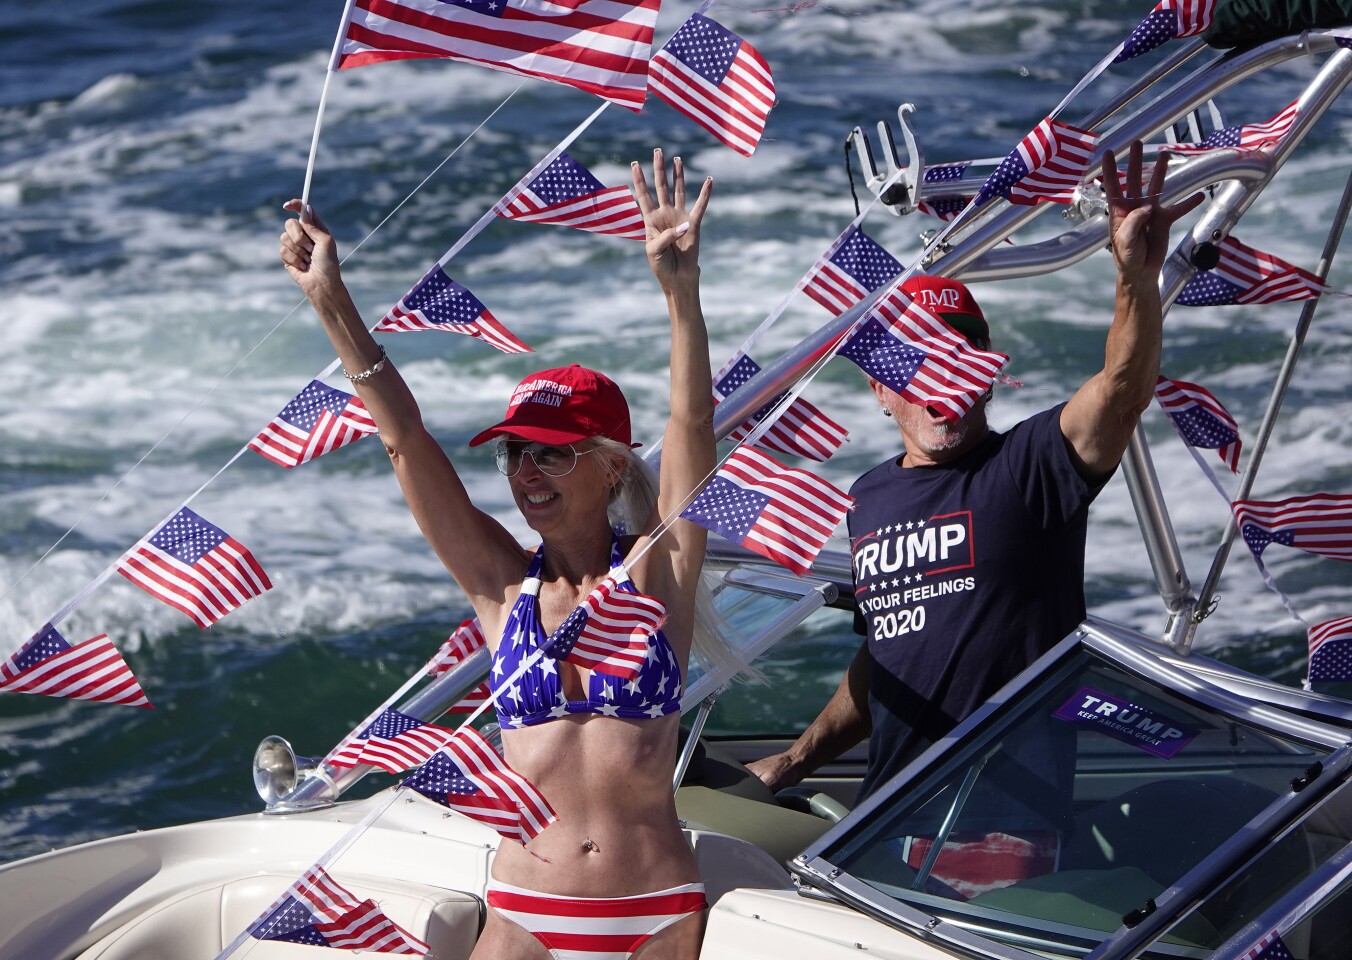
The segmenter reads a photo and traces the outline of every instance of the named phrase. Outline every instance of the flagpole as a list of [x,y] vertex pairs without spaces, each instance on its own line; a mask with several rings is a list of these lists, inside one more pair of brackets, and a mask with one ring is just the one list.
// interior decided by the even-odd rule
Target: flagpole
[[316,164],[318,147],[330,84],[337,67],[342,45],[351,17],[354,0],[347,0],[335,39],[321,91],[304,179],[301,199],[304,209],[308,208],[308,204],[313,174]]

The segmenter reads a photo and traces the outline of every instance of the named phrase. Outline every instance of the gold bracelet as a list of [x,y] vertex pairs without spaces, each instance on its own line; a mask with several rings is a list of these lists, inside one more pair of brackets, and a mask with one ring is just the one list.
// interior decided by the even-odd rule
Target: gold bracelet
[[349,373],[344,367],[342,373],[349,381],[356,382],[364,381],[383,370],[388,363],[388,359],[386,351],[383,345],[378,345],[379,352],[379,356],[376,362],[366,371],[356,374]]

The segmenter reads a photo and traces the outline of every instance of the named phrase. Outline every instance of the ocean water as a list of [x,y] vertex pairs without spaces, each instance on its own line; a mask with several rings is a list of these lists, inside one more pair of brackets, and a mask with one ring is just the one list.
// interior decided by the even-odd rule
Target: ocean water
[[[72,642],[106,632],[124,652],[157,708],[153,711],[4,694],[0,699],[0,861],[133,829],[258,810],[247,772],[255,743],[269,732],[289,736],[302,753],[320,754],[424,661],[468,607],[419,538],[376,442],[370,439],[291,472],[238,450],[332,355],[275,256],[284,200],[299,194],[323,73],[342,5],[334,2],[182,4],[153,0],[0,5],[0,314],[7,399],[0,413],[0,655],[15,648],[184,501],[247,545],[269,571],[276,588],[204,631],[116,575],[89,593],[60,628]],[[1013,7],[997,0],[846,0],[775,5],[775,0],[721,2],[712,13],[755,44],[774,67],[781,99],[754,159],[740,158],[660,102],[638,115],[611,108],[570,150],[606,183],[624,183],[627,163],[660,143],[717,184],[704,241],[705,306],[717,365],[783,296],[854,213],[840,145],[851,127],[894,116],[898,102],[911,100],[929,163],[1003,155],[1150,7],[1118,0],[1057,0]],[[334,78],[311,198],[348,252],[412,194],[343,268],[360,307],[373,320],[397,298],[530,166],[594,108],[586,95],[454,63],[373,66]],[[486,454],[464,450],[466,439],[499,416],[510,386],[531,369],[577,361],[610,370],[630,395],[638,437],[654,440],[663,419],[665,314],[637,244],[557,228],[496,221],[457,257],[451,270],[538,353],[509,357],[468,338],[426,333],[384,339],[479,503],[528,536]],[[1114,281],[1104,254],[1053,276],[981,285],[977,291],[1022,388],[1002,390],[992,418],[1001,427],[1068,396],[1100,364]],[[1254,494],[1264,499],[1352,489],[1352,307],[1336,298],[1323,304]],[[1164,371],[1217,393],[1252,439],[1299,305],[1174,310],[1167,323]],[[1349,169],[1350,111],[1336,104],[1246,217],[1236,236],[1311,268]],[[1222,603],[1198,634],[1198,649],[1290,684],[1304,675],[1304,634],[1238,551],[1221,583]],[[1089,605],[1098,614],[1157,631],[1165,620],[1121,478],[1096,503],[1088,561]],[[1156,463],[1194,584],[1204,578],[1227,511],[1156,410],[1147,415]],[[806,394],[851,429],[851,441],[821,472],[841,486],[897,448],[898,440],[849,365],[837,360]],[[1352,613],[1349,566],[1274,546],[1267,555],[1273,574],[1309,622]],[[1317,66],[1304,60],[1257,77],[1220,103],[1231,122],[1264,120],[1290,101]],[[816,304],[799,297],[756,352],[765,361],[827,318]],[[866,229],[905,260],[934,221],[875,212]],[[775,675],[787,704],[831,685],[811,659],[798,658]],[[1104,98],[1144,67],[1124,64],[1089,90],[1086,104]],[[664,39],[693,6],[668,0],[658,33]],[[1332,286],[1352,289],[1347,263],[1335,262]],[[792,722],[769,708],[758,717],[769,726]]]

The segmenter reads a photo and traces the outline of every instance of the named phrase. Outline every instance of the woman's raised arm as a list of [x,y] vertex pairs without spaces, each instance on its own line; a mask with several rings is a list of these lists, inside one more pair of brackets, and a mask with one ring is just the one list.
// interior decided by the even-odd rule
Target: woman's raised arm
[[[480,614],[502,601],[506,587],[518,583],[528,558],[511,536],[496,520],[473,506],[449,458],[424,426],[417,403],[393,363],[387,358],[363,322],[341,277],[335,242],[322,221],[312,215],[286,221],[279,254],[287,270],[306,295],[323,324],[344,370],[375,421],[407,502],[424,536]],[[284,209],[300,213],[301,201],[291,200]]]
[[[648,260],[665,296],[671,327],[670,415],[663,440],[656,519],[675,517],[708,478],[716,463],[712,425],[714,408],[707,333],[700,303],[698,258],[701,222],[712,192],[712,178],[705,180],[692,207],[687,210],[683,163],[679,157],[673,160],[670,187],[664,158],[661,149],[654,151],[652,192],[638,163],[632,165],[634,195],[646,221]],[[654,564],[652,569],[664,568],[677,597],[691,605],[704,556],[707,533],[704,528],[685,520],[675,520],[671,530],[658,540],[653,552],[668,559],[666,564]]]

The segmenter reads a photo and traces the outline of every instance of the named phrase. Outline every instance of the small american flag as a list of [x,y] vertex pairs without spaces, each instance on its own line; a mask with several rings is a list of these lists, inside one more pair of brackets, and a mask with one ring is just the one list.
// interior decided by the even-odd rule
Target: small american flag
[[127,663],[106,635],[99,635],[81,644],[72,647],[49,622],[14,654],[0,665],[0,691],[146,707],[151,705]]
[[1029,205],[1044,201],[1070,203],[1086,173],[1098,142],[1097,134],[1048,118],[1040,122],[996,168],[979,190],[974,202],[980,205],[998,196],[1003,197],[1016,204]]
[[566,153],[562,153],[526,183],[514,197],[498,208],[499,215],[509,219],[566,226],[591,232],[614,235],[636,240],[646,240],[646,230],[641,212],[628,186],[606,187],[585,167]]
[[837,316],[866,296],[897,277],[903,272],[903,265],[858,227],[851,225],[838,239],[832,250],[825,258],[818,261],[810,272],[803,290],[807,295]]
[[374,328],[375,332],[401,332],[423,330],[436,330],[463,334],[478,338],[501,351],[508,353],[532,352],[531,348],[518,338],[490,313],[484,304],[465,287],[452,279],[437,265],[432,268],[385,316]]
[[402,783],[434,801],[492,827],[504,838],[526,843],[557,819],[550,805],[534,786],[510,768],[493,747],[477,730],[461,727],[449,742]]
[[1205,306],[1235,304],[1261,304],[1309,299],[1319,296],[1325,284],[1314,274],[1274,256],[1251,247],[1232,237],[1226,237],[1218,243],[1221,258],[1214,269],[1196,272],[1179,293],[1176,302],[1184,306]]
[[476,63],[488,68],[572,86],[635,110],[643,105],[652,39],[660,0],[444,0],[355,0],[338,54],[337,69],[407,58],[445,58]]
[[[428,662],[424,672],[430,676],[436,676],[449,671],[487,643],[478,618],[469,618],[462,622]],[[451,707],[447,712],[453,714],[472,713],[481,705],[491,701],[491,692],[486,682],[476,687],[464,698]]]
[[1215,0],[1162,0],[1133,31],[1122,45],[1121,50],[1112,62],[1119,63],[1134,58],[1152,50],[1170,40],[1201,34],[1209,28],[1214,16]]
[[1345,616],[1317,624],[1308,629],[1309,657],[1309,681],[1342,682],[1352,680],[1352,616]]
[[804,575],[854,500],[829,483],[808,472],[787,467],[757,450],[743,447],[735,450],[681,516],[795,571]]
[[719,141],[746,156],[751,156],[760,140],[768,115],[776,100],[774,81],[768,64],[750,44],[709,17],[694,13],[653,57],[649,72],[649,85],[652,92],[713,134]]
[[935,407],[954,419],[962,417],[991,386],[1008,356],[972,347],[967,340],[896,288],[882,298],[838,352],[909,402]]
[[1238,425],[1225,408],[1209,391],[1199,385],[1159,376],[1155,392],[1157,401],[1186,443],[1192,447],[1217,450],[1221,460],[1227,464],[1232,472],[1237,472],[1241,449]]
[[648,656],[649,640],[666,619],[666,609],[659,600],[639,593],[622,590],[613,577],[606,577],[558,627],[544,645],[548,655],[588,669],[629,680],[635,680]]
[[958,193],[945,193],[940,185],[960,181],[966,174],[970,165],[969,161],[926,166],[922,178],[921,198],[917,205],[917,209],[926,214],[945,221],[954,219],[967,205],[972,196]]
[[1293,960],[1293,956],[1277,932],[1273,931],[1259,940],[1256,944],[1242,955],[1238,960]]
[[262,567],[245,547],[185,506],[170,518],[152,535],[138,544],[117,562],[115,570],[149,593],[186,614],[204,629],[248,600],[271,588],[271,583]]
[[1288,132],[1298,116],[1298,101],[1294,101],[1267,122],[1228,127],[1213,132],[1197,143],[1174,144],[1167,147],[1168,152],[1186,155],[1200,154],[1213,149],[1230,148],[1245,150],[1263,149],[1280,141]]
[[377,431],[375,423],[359,398],[314,380],[281,410],[248,445],[249,449],[284,467],[292,468]]
[[426,723],[392,708],[387,708],[356,736],[327,758],[327,762],[340,767],[349,767],[361,764],[379,767],[391,773],[397,774],[422,763],[445,744],[454,733],[449,729]]
[[[798,397],[782,413],[756,442],[756,446],[821,462],[832,456],[848,436],[846,429],[829,418],[812,404]],[[718,375],[714,383],[715,400],[729,397],[762,369],[746,354],[739,352],[734,362]],[[782,395],[768,403],[730,434],[730,439],[742,441],[781,399]]]
[[1252,500],[1238,500],[1232,506],[1238,528],[1255,556],[1259,556],[1269,543],[1276,542],[1301,550],[1338,560],[1352,562],[1352,496],[1320,493],[1273,502]]
[[249,932],[255,939],[294,943],[351,950],[360,950],[416,956],[425,956],[430,946],[408,933],[390,920],[373,900],[359,900],[325,873],[321,867],[311,869],[276,906],[254,923]]

